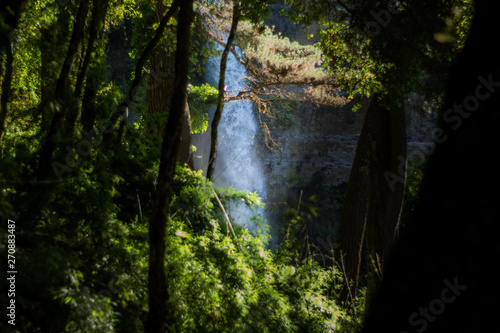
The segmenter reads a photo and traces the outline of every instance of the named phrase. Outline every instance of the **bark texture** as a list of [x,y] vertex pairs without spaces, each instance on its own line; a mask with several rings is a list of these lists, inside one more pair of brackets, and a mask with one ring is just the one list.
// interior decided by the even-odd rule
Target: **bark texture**
[[[148,44],[141,54],[135,68],[134,77],[131,87],[127,95],[117,108],[110,118],[110,123],[114,126],[117,120],[121,117],[120,127],[118,137],[120,139],[126,121],[128,117],[128,109],[136,94],[139,87],[140,82],[142,78],[143,68],[147,60],[160,41],[169,21],[176,13],[182,0],[174,0],[171,6],[162,18],[153,38]],[[107,142],[113,137],[109,134],[105,134],[103,140]]]
[[83,38],[83,31],[85,27],[85,22],[87,18],[90,4],[90,0],[81,0],[80,3],[67,52],[57,81],[54,96],[54,101],[56,108],[51,124],[44,143],[41,149],[38,170],[38,179],[41,180],[48,178],[52,169],[51,164],[60,134],[62,133],[66,108],[68,108],[67,101],[68,103],[68,88],[70,76],[74,61],[77,54],[78,48]]
[[366,226],[366,217],[368,197],[369,167],[372,137],[372,128],[377,110],[377,107],[373,97],[367,110],[355,154],[342,211],[334,255],[335,261],[351,285],[345,285],[342,294],[342,298],[345,302],[355,297],[358,287],[364,238]]
[[[379,95],[375,95],[370,102],[358,143],[350,176],[339,227],[336,250],[334,255],[338,266],[350,283],[345,286],[342,297],[345,301],[352,300],[356,297],[359,283],[361,266],[365,256],[363,252],[365,232],[368,232],[368,247],[369,257],[382,262],[397,237],[399,220],[404,196],[404,174],[400,175],[403,181],[394,184],[387,181],[386,173],[397,174],[400,167],[400,160],[406,161],[406,143],[405,116],[403,111],[394,101],[384,101]],[[369,270],[373,272],[374,267],[369,266]]]
[[238,1],[235,1],[233,7],[233,14],[231,27],[227,42],[225,46],[221,57],[220,74],[218,88],[218,93],[217,106],[211,126],[211,139],[209,159],[207,170],[207,179],[212,180],[214,172],[217,153],[218,137],[218,126],[220,122],[224,107],[225,87],[225,75],[227,67],[227,59],[231,50],[234,40],[235,40],[237,27],[240,17],[240,6]]
[[[153,125],[148,135],[151,137],[163,137],[165,124],[163,120],[168,114],[171,103],[174,90],[175,64],[175,58],[172,46],[160,43],[153,51],[151,62],[150,85],[150,89],[148,101],[148,115]],[[189,107],[186,101],[184,112],[180,147],[178,157],[179,163],[189,163],[191,154],[191,120]],[[158,23],[166,9],[162,2],[158,2],[156,10],[156,19]]]
[[168,310],[168,303],[169,295],[165,272],[165,236],[170,204],[172,196],[172,186],[181,136],[183,119],[187,97],[191,30],[191,24],[194,18],[193,0],[186,0],[181,2],[177,30],[177,48],[175,54],[175,86],[168,121],[165,131],[161,152],[160,167],[157,184],[155,207],[149,228],[150,248],[148,279],[149,303],[149,310],[146,330],[150,333],[162,333],[167,330],[172,319]]
[[[405,190],[407,145],[406,138],[405,114],[403,108],[398,106],[395,101],[388,101],[385,105],[381,105],[380,101],[376,101],[378,111],[373,121],[373,136],[371,146],[371,155],[369,173],[367,224],[368,272],[368,287],[367,296],[368,304],[383,272],[383,263],[398,237],[399,225]],[[396,175],[401,181],[391,181],[386,174]]]

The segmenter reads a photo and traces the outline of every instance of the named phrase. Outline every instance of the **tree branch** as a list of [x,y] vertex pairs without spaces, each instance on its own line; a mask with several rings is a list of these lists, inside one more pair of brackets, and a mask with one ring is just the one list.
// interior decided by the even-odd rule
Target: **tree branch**
[[265,88],[275,86],[288,86],[292,85],[299,86],[312,85],[310,86],[328,85],[332,85],[335,83],[331,80],[326,79],[324,80],[320,80],[312,82],[308,80],[293,81],[287,82],[282,82],[278,81],[263,83],[251,89],[239,91],[237,95],[228,97],[227,96],[226,101],[232,101],[244,99],[249,98],[248,95],[255,94],[259,91]]
[[238,249],[241,253],[241,247],[239,243],[236,235],[229,217],[220,199],[214,189],[212,189],[214,195],[217,202],[223,213],[227,226],[228,224],[228,229],[230,229],[232,235]]
[[218,91],[217,106],[211,126],[211,141],[210,146],[209,161],[207,169],[207,179],[212,180],[217,152],[217,146],[218,126],[223,112],[225,95],[225,76],[226,72],[228,55],[232,48],[233,43],[236,37],[237,28],[241,13],[240,12],[240,4],[236,1],[233,5],[233,14],[231,27],[227,42],[221,57]]
[[[230,47],[230,52],[231,52],[240,64],[241,64],[247,68],[248,62],[248,60],[245,60],[240,57],[236,51],[235,47],[233,44],[231,48]],[[224,48],[226,47],[226,43],[218,38],[213,34],[209,32],[208,37],[209,35],[209,39],[210,39],[218,44]]]

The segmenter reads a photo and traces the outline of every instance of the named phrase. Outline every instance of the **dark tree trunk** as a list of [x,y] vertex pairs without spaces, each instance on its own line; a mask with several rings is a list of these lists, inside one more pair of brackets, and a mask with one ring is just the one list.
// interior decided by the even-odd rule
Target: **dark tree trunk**
[[86,79],[91,60],[92,55],[95,49],[95,45],[99,38],[99,33],[102,29],[107,12],[109,3],[109,0],[94,0],[92,11],[92,19],[90,24],[88,41],[84,59],[80,71],[77,77],[73,97],[74,102],[73,107],[69,109],[68,115],[66,120],[65,129],[68,136],[72,135],[76,124],[77,119],[80,115],[82,108],[82,103],[84,83]]
[[[148,130],[152,131],[147,136],[159,137],[163,137],[165,124],[162,120],[168,114],[174,89],[175,65],[175,57],[173,51],[169,51],[169,45],[158,45],[153,52],[151,61],[150,90],[148,101],[148,117],[153,118],[151,122],[155,126]],[[183,163],[189,163],[191,152],[191,120],[189,107],[186,102],[184,113],[180,147],[178,157],[178,162]],[[166,8],[160,1],[156,9],[156,19],[159,23]]]
[[[405,115],[402,105],[400,108],[393,100],[381,105],[380,101],[376,101],[378,110],[374,119],[369,174],[367,223],[368,265],[368,286],[367,297],[368,303],[373,291],[376,287],[382,272],[382,265],[398,236],[399,225],[405,190],[406,168],[406,155],[407,151]],[[387,176],[388,174],[398,177],[399,182]]]
[[225,88],[225,76],[227,65],[227,59],[232,47],[236,34],[237,27],[240,16],[240,9],[239,2],[235,0],[233,7],[233,12],[232,23],[228,39],[221,57],[220,72],[218,91],[217,106],[211,126],[211,139],[209,159],[207,170],[207,179],[212,180],[215,167],[218,141],[218,126],[220,122],[224,106]]
[[181,140],[177,157],[178,162],[184,164],[189,164],[187,165],[193,169],[192,161],[192,150],[191,145],[192,141],[191,128],[191,124],[190,109],[187,100],[186,100],[183,117],[181,136]]
[[351,285],[345,285],[342,297],[345,301],[353,300],[356,296],[359,283],[361,265],[363,261],[363,248],[365,231],[368,231],[368,251],[371,257],[378,258],[383,261],[387,249],[393,245],[397,232],[404,194],[404,173],[400,175],[402,181],[396,184],[387,181],[387,173],[398,174],[401,160],[406,161],[406,142],[405,119],[404,111],[392,101],[384,102],[379,95],[374,95],[367,110],[357,147],[354,161],[350,176],[339,227],[335,256],[335,260],[340,270],[344,273]]
[[377,111],[376,96],[374,96],[370,102],[368,109],[367,109],[363,126],[357,145],[355,156],[349,179],[348,185],[342,211],[334,255],[335,261],[339,268],[351,285],[345,284],[342,294],[343,301],[348,301],[355,297],[357,293],[362,256],[363,244],[366,226],[366,216],[368,197],[369,167],[372,137],[372,128]]
[[[175,63],[174,51],[168,52],[168,45],[159,44],[153,52],[151,60],[151,64],[150,81],[149,85],[150,89],[148,99],[148,108],[147,115],[153,127],[148,129],[148,137],[160,138],[163,136],[164,128],[166,123],[163,119],[167,118],[168,113],[171,102],[174,89]],[[157,8],[158,15],[162,14],[158,7],[163,7],[159,1]]]
[[57,29],[57,25],[65,24],[68,22],[63,22],[62,14],[58,18],[57,22],[46,28],[42,28],[41,31],[40,45],[39,47],[41,58],[40,78],[41,100],[39,107],[39,111],[41,115],[41,131],[45,132],[49,130],[51,121],[53,114],[53,107],[51,107],[51,103],[54,99],[55,82],[57,81],[57,73],[60,61],[54,61],[54,55],[58,54],[55,48],[59,46],[58,37],[55,32]]
[[13,30],[17,28],[21,14],[25,11],[29,4],[30,0],[3,0],[0,4],[0,43],[3,43],[0,46],[0,59],[3,52],[5,52],[5,45],[10,37],[9,35]]
[[[182,0],[174,0],[170,8],[163,17],[158,27],[152,40],[148,44],[141,54],[135,68],[134,77],[131,87],[127,95],[117,108],[110,118],[110,122],[113,127],[121,115],[120,129],[117,137],[120,138],[126,121],[127,121],[128,109],[134,98],[142,78],[143,68],[147,60],[160,41],[169,21],[176,13]],[[108,142],[112,137],[110,133],[104,135],[103,141]]]
[[194,18],[193,0],[186,0],[181,2],[177,30],[177,48],[175,54],[175,79],[174,92],[167,125],[165,131],[161,152],[160,168],[158,177],[155,206],[149,229],[150,249],[148,283],[149,299],[149,311],[147,323],[147,333],[164,333],[173,318],[170,317],[167,304],[169,295],[166,283],[165,268],[165,236],[170,204],[172,195],[172,186],[181,136],[183,119],[187,97],[191,30],[191,24]]
[[420,193],[420,201],[387,262],[378,296],[374,299],[364,325],[364,332],[487,332],[498,325],[496,300],[500,297],[497,274],[496,260],[500,254],[498,209],[500,181],[497,152],[500,145],[500,134],[498,127],[500,116],[500,65],[495,40],[500,34],[500,25],[497,19],[497,3],[485,0],[477,0],[471,31],[464,47],[449,74],[446,97],[442,110],[440,127],[444,130],[426,167]]
[[91,133],[94,128],[97,116],[98,111],[96,103],[97,93],[99,86],[97,86],[101,83],[97,80],[100,75],[97,68],[91,68],[86,82],[81,104],[82,108],[81,119],[80,119],[82,128],[83,126],[84,133]]
[[65,57],[61,52],[61,45],[65,45],[67,37],[64,31],[69,31],[73,22],[70,22],[71,17],[64,12],[57,13],[57,20],[48,26],[40,28],[40,36],[38,48],[39,48],[41,64],[40,73],[40,86],[41,100],[38,107],[41,118],[41,133],[48,132],[54,112],[54,98],[55,88],[59,72]]
[[67,91],[71,72],[76,55],[83,36],[83,31],[88,13],[90,0],[81,0],[71,38],[63,65],[55,87],[54,97],[56,108],[49,131],[40,152],[40,157],[38,169],[38,179],[40,180],[48,178],[50,174],[52,161],[54,152],[57,146],[58,137],[62,132],[65,113],[65,108],[68,107],[67,102]]

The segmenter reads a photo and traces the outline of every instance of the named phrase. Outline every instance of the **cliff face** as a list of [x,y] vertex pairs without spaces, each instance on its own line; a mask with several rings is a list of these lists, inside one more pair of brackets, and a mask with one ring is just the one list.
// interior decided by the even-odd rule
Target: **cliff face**
[[[330,239],[335,239],[335,230],[340,216],[341,204],[352,165],[368,102],[362,101],[362,108],[355,112],[351,111],[355,102],[351,101],[344,105],[337,107],[322,107],[306,104],[293,111],[287,110],[293,114],[289,126],[270,126],[273,139],[277,141],[280,148],[273,154],[262,145],[261,153],[268,186],[267,205],[271,213],[269,218],[276,228],[282,227],[288,223],[286,214],[287,210],[297,210],[301,191],[302,193],[303,213],[309,222],[310,231],[326,240],[330,234]],[[434,128],[435,111],[419,96],[415,95],[405,103],[408,149],[410,160],[415,160],[423,156],[421,148],[432,145],[431,133]]]

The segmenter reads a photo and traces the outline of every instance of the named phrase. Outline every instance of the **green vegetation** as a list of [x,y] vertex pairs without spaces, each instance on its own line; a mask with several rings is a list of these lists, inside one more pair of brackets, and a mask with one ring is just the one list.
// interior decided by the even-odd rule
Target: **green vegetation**
[[[1,142],[3,155],[0,161],[0,219],[16,221],[16,331],[24,332],[140,332],[145,330],[148,313],[148,277],[149,239],[148,230],[153,214],[160,159],[160,141],[147,137],[148,129],[167,119],[168,113],[148,115],[146,104],[149,92],[167,73],[151,72],[149,63],[144,64],[151,79],[141,81],[130,104],[131,124],[120,141],[116,141],[116,131],[108,121],[131,88],[133,65],[154,34],[154,7],[145,2],[108,3],[110,10],[103,22],[103,34],[98,36],[93,60],[89,65],[81,99],[72,99],[71,92],[75,87],[82,63],[76,62],[68,78],[66,98],[80,108],[70,136],[61,128],[51,164],[53,174],[46,178],[38,177],[41,150],[55,113],[68,108],[53,98],[53,92],[64,58],[64,52],[44,48],[44,33],[61,40],[68,40],[79,3],[70,1],[64,6],[56,2],[30,3],[14,41],[14,77],[4,136]],[[173,194],[165,237],[165,259],[170,331],[191,332],[234,332],[239,330],[261,332],[295,332],[353,331],[360,324],[362,317],[340,306],[336,299],[343,278],[335,268],[322,267],[312,255],[298,257],[293,234],[274,252],[269,249],[268,226],[257,212],[251,219],[257,227],[252,233],[236,224],[232,234],[222,208],[242,203],[253,210],[263,206],[255,193],[238,192],[233,189],[216,189],[202,174],[179,165],[173,182]],[[187,87],[193,133],[203,133],[208,127],[207,109],[215,105],[217,91],[197,78]],[[8,255],[6,224],[1,225],[0,255],[4,258]],[[197,70],[205,53],[200,50],[192,54],[192,67]],[[89,35],[85,37],[76,49],[85,59]],[[167,42],[175,37],[172,31],[177,23],[173,18],[164,37]],[[43,52],[53,57],[42,69],[48,71],[40,77],[40,62],[46,59]],[[11,331],[12,327],[2,319],[0,326],[2,331]],[[197,34],[206,33],[198,20],[194,30]],[[7,294],[1,293],[0,304],[8,304]],[[52,27],[49,32],[33,28],[37,25]],[[1,290],[8,290],[8,283],[4,278]],[[196,34],[193,38],[199,44],[203,37]],[[2,57],[3,74],[8,60]]]
[[202,133],[206,131],[208,127],[208,121],[209,119],[207,111],[210,108],[216,105],[216,97],[218,92],[217,89],[207,84],[202,84],[204,85],[198,86],[189,85],[188,90],[188,103],[190,108],[192,128],[192,133]]
[[[173,330],[185,332],[230,332],[253,329],[259,332],[288,332],[305,330],[310,332],[347,331],[356,326],[360,319],[352,317],[335,302],[335,289],[343,281],[335,269],[324,269],[309,256],[298,262],[292,251],[284,246],[274,253],[267,249],[268,234],[261,230],[251,234],[245,229],[237,229],[237,239],[228,236],[220,208],[215,201],[211,183],[199,173],[179,166],[175,177],[174,194],[166,236],[166,266],[169,285],[169,303],[175,317]],[[23,269],[40,273],[36,279],[27,271],[18,275],[16,302],[23,311],[17,318],[20,327],[28,330],[84,332],[137,332],[143,330],[143,319],[147,308],[147,287],[146,283],[148,248],[147,224],[141,223],[138,215],[131,221],[121,221],[116,218],[125,208],[113,203],[113,198],[118,198],[128,191],[123,177],[116,176],[108,183],[83,168],[82,175],[69,178],[50,191],[52,199],[45,206],[43,220],[31,222],[32,230],[19,230],[16,236],[18,240],[17,251]],[[260,204],[257,196],[228,189],[217,191],[223,202],[244,200],[251,208]],[[3,192],[2,207],[7,207],[11,204],[21,208],[20,201],[28,200],[27,194],[13,189]],[[143,174],[141,183],[146,185],[156,171],[154,165],[147,174]],[[143,208],[142,219],[147,220],[150,210]],[[85,205],[72,205],[76,200],[85,202]],[[108,179],[109,170],[101,175]],[[6,247],[2,246],[2,253],[6,254]]]
[[[298,171],[279,175],[290,191],[301,194],[282,214],[285,221],[281,242],[271,251],[269,228],[261,213],[264,206],[257,194],[216,187],[202,172],[190,169],[191,135],[204,133],[209,127],[209,109],[240,98],[255,101],[263,140],[271,153],[279,150],[267,122],[283,131],[294,126],[302,103],[341,106],[348,101],[337,93],[340,87],[351,95],[390,95],[390,111],[396,110],[400,98],[416,91],[427,92],[422,76],[431,73],[439,82],[448,64],[462,46],[469,27],[470,1],[440,1],[417,42],[404,35],[422,21],[397,21],[379,37],[379,44],[349,28],[349,14],[338,10],[334,20],[324,6],[329,2],[289,1],[290,5],[266,1],[210,1],[84,0],[19,0],[15,6],[11,0],[0,6],[0,221],[15,221],[15,228],[1,222],[0,257],[13,259],[10,270],[16,271],[15,296],[1,292],[0,305],[15,303],[15,326],[3,318],[0,325],[1,332],[241,332],[356,332],[362,327],[366,289],[362,286],[346,299],[346,286],[354,285],[345,267],[334,265],[333,252],[324,238],[336,232],[325,215],[345,207],[346,189],[317,183],[306,190],[305,177]],[[215,42],[224,43],[214,31],[226,32],[230,9],[242,22],[233,28],[224,56],[237,53],[232,45],[233,37],[245,55],[238,59],[248,68],[248,90],[227,96],[223,79],[217,89],[204,82],[201,74]],[[264,24],[271,6],[273,16],[285,10],[294,22],[308,24],[315,20],[323,26],[318,45],[302,45],[291,40],[298,28],[285,20],[274,30]],[[418,201],[423,170],[416,166],[408,169],[406,212]],[[257,226],[250,231],[242,224],[235,224],[229,207],[246,206],[253,214],[246,223]],[[372,2],[366,0],[356,20],[366,19]],[[370,138],[370,153],[385,145]],[[383,132],[388,121],[384,118],[372,123]],[[399,54],[415,47],[419,51],[406,59]],[[1,280],[2,290],[14,290],[9,279]],[[367,185],[349,197],[367,196]],[[329,222],[322,225],[310,225],[318,216]],[[187,147],[186,156],[180,157],[181,143]],[[437,26],[440,30],[431,41],[423,40],[435,32]],[[312,152],[301,152],[307,161],[313,158]],[[385,102],[372,109],[387,111]],[[371,207],[384,207],[372,198]],[[383,161],[374,155],[364,160]],[[428,11],[416,4],[417,13]],[[398,204],[387,214],[400,211]],[[356,169],[368,173],[368,165]],[[401,155],[391,152],[392,159]]]

